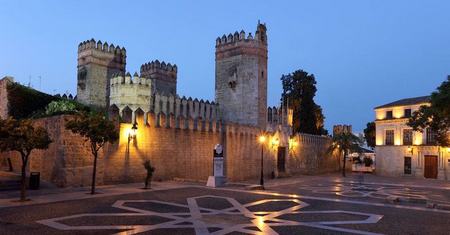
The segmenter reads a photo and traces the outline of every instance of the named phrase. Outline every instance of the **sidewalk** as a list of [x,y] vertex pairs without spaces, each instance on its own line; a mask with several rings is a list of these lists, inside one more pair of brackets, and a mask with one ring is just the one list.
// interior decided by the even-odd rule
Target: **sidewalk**
[[353,173],[348,172],[345,178],[339,173],[334,173],[318,175],[296,175],[291,177],[285,178],[272,179],[266,181],[266,187],[276,187],[284,185],[299,183],[312,184],[316,182],[319,183],[327,182],[334,183],[354,183],[373,184],[391,186],[398,186],[411,187],[422,188],[439,189],[450,190],[450,181],[439,180],[435,179],[424,179],[408,177],[392,177],[380,176],[371,174],[367,174]]
[[14,196],[10,196],[14,193],[10,193],[9,197],[1,198],[0,201],[0,208],[31,205],[55,202],[64,201],[84,199],[103,197],[135,193],[155,191],[188,187],[190,184],[183,184],[171,181],[164,182],[152,182],[152,189],[143,190],[143,183],[137,183],[113,185],[97,186],[96,189],[96,194],[92,195],[90,193],[90,187],[70,188],[44,189],[36,191],[31,190],[27,190],[28,195],[27,198],[31,201],[22,202],[18,202],[19,192],[15,190]]

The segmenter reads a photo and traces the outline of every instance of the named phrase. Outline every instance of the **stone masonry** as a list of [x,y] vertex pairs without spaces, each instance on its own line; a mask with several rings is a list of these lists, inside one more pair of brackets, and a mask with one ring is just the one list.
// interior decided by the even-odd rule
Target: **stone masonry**
[[141,65],[140,72],[142,76],[151,79],[153,83],[154,90],[163,95],[170,95],[174,96],[177,95],[177,68],[176,64],[172,65],[170,63],[160,62],[158,60],[152,61],[148,63]]
[[91,40],[80,43],[78,47],[78,67],[77,100],[81,103],[99,108],[105,108],[109,107],[110,83],[109,81],[113,75],[120,73],[124,75],[126,63],[126,52],[125,48],[108,44],[100,41],[96,42],[93,38]]
[[8,98],[7,87],[8,83],[14,82],[14,79],[11,77],[6,76],[0,80],[0,118],[5,119],[9,116],[8,113]]
[[222,38],[217,38],[216,43],[215,99],[221,108],[221,114],[224,121],[251,125],[259,127],[263,129],[266,127],[267,93],[267,38],[265,25],[258,23],[255,39],[250,32],[247,37],[244,31],[234,33],[227,36],[223,35]]

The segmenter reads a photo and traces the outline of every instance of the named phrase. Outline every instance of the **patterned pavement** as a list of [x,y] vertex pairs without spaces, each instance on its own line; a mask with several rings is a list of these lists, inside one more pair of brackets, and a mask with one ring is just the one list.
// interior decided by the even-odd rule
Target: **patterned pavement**
[[[335,227],[332,225],[355,224],[375,224],[384,216],[375,214],[341,210],[329,210],[307,211],[300,210],[310,205],[297,199],[265,199],[242,204],[233,198],[210,195],[204,196],[187,198],[187,205],[153,200],[118,200],[111,206],[130,212],[126,213],[93,213],[79,214],[37,221],[37,222],[59,230],[92,230],[125,229],[127,234],[135,234],[158,229],[170,229],[191,228],[195,229],[196,234],[211,234],[218,235],[236,232],[247,234],[279,234],[271,227],[278,226],[302,226],[318,228],[327,231],[336,231],[357,234],[377,234],[359,230]],[[81,225],[69,225],[64,222],[69,221],[73,224],[77,219],[82,217],[103,218],[99,222],[103,223],[113,217],[133,217],[135,224],[101,225],[103,224]],[[221,205],[221,209],[199,206],[203,199],[208,199],[214,206]],[[151,217],[156,222],[149,224],[139,224],[141,217]],[[142,208],[150,208],[147,204],[151,204],[160,211]],[[308,220],[308,215],[316,215],[310,218],[314,220]],[[166,208],[166,212],[162,212],[160,208]],[[351,218],[346,220],[344,215]]]

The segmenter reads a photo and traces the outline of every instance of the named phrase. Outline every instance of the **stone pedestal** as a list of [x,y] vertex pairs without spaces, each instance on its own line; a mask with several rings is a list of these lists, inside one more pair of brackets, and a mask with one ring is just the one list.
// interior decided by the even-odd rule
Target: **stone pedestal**
[[214,149],[213,156],[213,176],[209,176],[206,186],[211,187],[219,187],[224,186],[226,182],[226,178],[224,175],[224,166],[223,149],[221,145],[217,144]]
[[206,187],[220,187],[224,186],[226,182],[226,178],[223,176],[209,176]]

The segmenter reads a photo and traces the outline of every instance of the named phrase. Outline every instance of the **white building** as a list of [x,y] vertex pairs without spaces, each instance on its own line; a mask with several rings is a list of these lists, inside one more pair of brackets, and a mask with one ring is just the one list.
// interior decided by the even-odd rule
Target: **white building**
[[430,105],[430,96],[422,96],[424,97],[407,98],[383,105],[379,106],[375,108],[376,120],[376,144],[375,151],[377,158],[377,162],[376,173],[380,175],[393,176],[410,176],[424,178],[445,179],[450,180],[450,148],[441,147],[436,145],[435,138],[435,132],[427,128],[423,133],[414,131],[406,124],[410,116],[423,105]]

